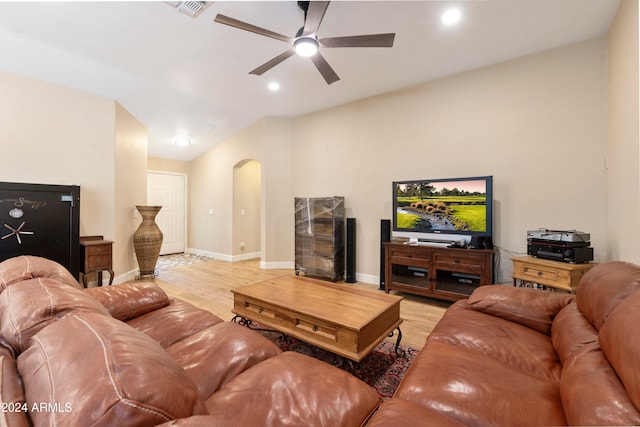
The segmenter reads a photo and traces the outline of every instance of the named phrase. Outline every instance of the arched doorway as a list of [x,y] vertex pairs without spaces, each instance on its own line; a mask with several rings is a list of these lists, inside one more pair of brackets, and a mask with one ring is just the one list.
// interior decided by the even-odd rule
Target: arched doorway
[[262,257],[261,247],[261,163],[250,158],[237,163],[234,167],[233,174],[233,209],[232,216],[233,220],[232,255],[234,261],[257,258]]

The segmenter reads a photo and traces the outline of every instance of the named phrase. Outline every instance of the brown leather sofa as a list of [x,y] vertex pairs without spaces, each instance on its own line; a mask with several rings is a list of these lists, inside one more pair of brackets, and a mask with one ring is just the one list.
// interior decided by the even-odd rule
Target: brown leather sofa
[[400,425],[417,425],[418,419],[428,426],[461,426],[640,425],[640,267],[628,263],[612,262],[595,266],[582,279],[575,295],[506,286],[486,286],[477,289],[468,300],[459,301],[451,306],[429,336],[425,345],[412,364],[393,398],[384,402],[368,423],[368,427]]
[[0,425],[117,426],[328,426],[415,426],[640,425],[640,267],[618,261],[596,266],[582,279],[576,295],[505,286],[481,286],[471,297],[452,305],[430,335],[401,383],[394,397],[383,402],[371,388],[343,371],[300,354],[283,352],[260,334],[222,319],[182,301],[169,298],[155,284],[142,282],[82,290],[74,278],[56,263],[35,257],[19,257],[0,263]]
[[140,282],[83,290],[76,280],[60,265],[42,258],[23,256],[0,262],[0,426],[149,426],[161,424],[199,426],[360,426],[381,403],[378,394],[363,382],[339,369],[301,354],[285,352],[255,331],[221,319],[211,313],[179,300],[171,299],[152,282]]

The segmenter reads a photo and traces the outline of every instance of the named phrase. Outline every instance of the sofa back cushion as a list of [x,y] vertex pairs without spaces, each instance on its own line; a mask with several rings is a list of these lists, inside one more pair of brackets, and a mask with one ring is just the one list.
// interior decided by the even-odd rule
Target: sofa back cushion
[[105,287],[99,287],[89,288],[84,291],[86,293],[100,302],[109,312],[111,316],[119,320],[126,321],[169,305],[170,301],[167,295],[157,284],[150,282],[129,282],[123,284]]
[[559,311],[574,300],[574,295],[559,293],[545,293],[535,289],[525,288],[516,288],[508,286],[483,286],[476,288],[468,300],[470,308],[526,326],[546,335],[550,335],[553,320]]
[[65,267],[51,260],[40,257],[28,255],[24,255],[8,259],[0,263],[0,293],[9,286],[20,281],[36,278],[50,278],[76,288],[82,288],[78,282]]
[[50,278],[40,278],[21,281],[7,288],[0,295],[0,342],[13,349],[16,356],[28,347],[30,338],[49,324],[71,313],[84,312],[92,312],[110,316],[107,310],[96,300],[79,289],[74,288]]
[[[600,346],[622,382],[628,394],[636,408],[640,409],[640,290],[631,295],[618,305],[616,309],[612,311],[599,334]],[[640,417],[636,422],[640,423]]]
[[[598,332],[577,308],[576,304],[571,304],[559,312],[552,326],[552,340],[563,365],[560,387],[560,392],[567,421],[571,425],[636,425],[640,423],[640,414],[631,401],[624,386],[599,345]],[[610,320],[614,319],[612,313]]]
[[596,329],[600,330],[609,315],[621,301],[640,288],[640,267],[626,262],[617,261],[597,265],[587,272],[581,280],[576,293],[577,306],[583,314]]
[[2,410],[0,410],[0,426],[27,427],[30,425],[27,415],[27,408],[25,403],[24,394],[22,383],[17,371],[16,360],[5,351],[0,351],[0,405],[2,405]]
[[18,357],[18,368],[24,382],[27,405],[43,402],[56,402],[61,410],[36,412],[30,414],[35,425],[90,425],[94,426],[155,425],[174,419],[207,413],[195,386],[172,358],[151,338],[116,319],[95,313],[71,314],[48,326],[33,337],[33,344]]

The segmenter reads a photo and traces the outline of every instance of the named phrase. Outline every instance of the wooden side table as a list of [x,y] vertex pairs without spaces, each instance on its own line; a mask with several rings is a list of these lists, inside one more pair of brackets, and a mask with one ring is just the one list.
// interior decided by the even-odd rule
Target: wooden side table
[[83,286],[87,288],[87,274],[94,271],[98,273],[98,286],[102,286],[102,271],[107,271],[110,275],[109,282],[109,286],[113,285],[114,273],[112,266],[112,241],[104,240],[103,236],[86,236],[80,238],[80,243],[81,263],[80,270],[83,274]]
[[515,286],[517,281],[534,283],[571,292],[575,292],[582,277],[589,270],[597,264],[593,263],[574,264],[537,258],[529,256],[512,258],[513,264],[513,281]]

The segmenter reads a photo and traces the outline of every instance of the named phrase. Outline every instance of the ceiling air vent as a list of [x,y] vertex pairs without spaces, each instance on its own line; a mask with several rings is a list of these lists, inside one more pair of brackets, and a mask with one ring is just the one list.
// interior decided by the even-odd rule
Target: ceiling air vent
[[186,14],[192,17],[196,17],[200,13],[213,2],[205,1],[167,1],[166,3],[177,9],[177,10]]

